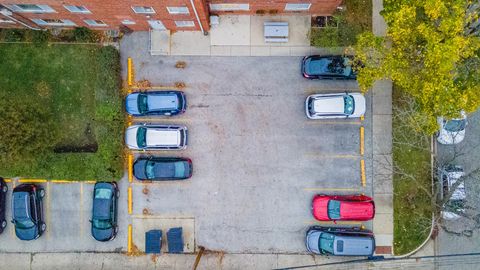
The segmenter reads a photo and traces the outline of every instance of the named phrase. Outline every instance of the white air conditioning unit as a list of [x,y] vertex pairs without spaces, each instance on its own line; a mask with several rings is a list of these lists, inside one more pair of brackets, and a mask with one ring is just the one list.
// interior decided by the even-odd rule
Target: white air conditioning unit
[[210,17],[210,26],[214,26],[219,25],[220,21],[219,23],[219,16],[213,15],[211,16]]

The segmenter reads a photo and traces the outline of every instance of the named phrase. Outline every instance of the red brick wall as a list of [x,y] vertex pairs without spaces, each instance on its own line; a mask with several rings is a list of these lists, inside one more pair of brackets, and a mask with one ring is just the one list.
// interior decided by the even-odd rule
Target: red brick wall
[[[29,19],[35,18],[44,19],[67,19],[73,21],[78,26],[83,26],[90,27],[83,20],[88,19],[101,20],[106,23],[109,27],[96,27],[96,29],[118,29],[124,19],[135,21],[135,25],[126,25],[133,30],[149,30],[148,20],[160,20],[167,29],[175,31],[194,30],[200,30],[196,16],[189,0],[0,0],[0,4],[39,4],[48,5],[56,11],[55,13],[14,13],[18,16]],[[332,13],[342,0],[193,0],[200,20],[205,31],[209,31],[209,3],[250,3],[250,10],[247,12],[215,12],[217,14],[255,14],[259,11],[263,11],[267,14],[272,11],[284,14],[295,14],[300,12],[288,12],[284,11],[285,3],[312,3],[310,10],[302,13],[308,13],[320,15],[326,15]],[[72,13],[63,7],[63,5],[79,5],[84,6],[92,12],[91,14]],[[166,8],[168,6],[184,6],[188,7],[190,14],[186,15],[173,14],[169,14]],[[152,6],[156,12],[155,14],[136,14],[131,8],[131,6]],[[176,27],[174,20],[183,21],[181,20],[194,21],[196,27]],[[3,26],[0,22],[0,27],[5,27]]]

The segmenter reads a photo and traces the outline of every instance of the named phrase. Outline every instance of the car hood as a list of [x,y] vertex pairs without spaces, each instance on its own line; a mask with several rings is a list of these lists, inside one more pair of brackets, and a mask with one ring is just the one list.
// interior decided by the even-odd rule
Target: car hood
[[113,237],[114,229],[113,227],[108,229],[99,229],[92,226],[92,230],[91,231],[93,238],[99,241],[107,241],[111,239]]
[[22,229],[15,226],[15,232],[17,237],[22,240],[35,240],[38,234],[38,227],[36,226],[26,229]]
[[311,231],[307,234],[306,239],[306,247],[308,251],[318,254],[320,254],[319,247],[319,238],[321,234],[321,232],[317,231]]
[[140,180],[147,180],[146,171],[145,165],[146,167],[147,160],[143,159],[139,159],[134,163],[133,168],[133,173],[136,178]]
[[125,133],[125,142],[128,147],[132,149],[139,149],[138,145],[137,144],[137,133],[139,126],[131,126],[129,127],[128,127]]
[[355,104],[355,108],[353,114],[349,117],[360,117],[365,114],[366,108],[366,102],[365,98],[362,94],[358,93],[350,93],[350,94],[354,99]]
[[126,98],[126,111],[130,114],[140,114],[140,112],[138,109],[138,98],[139,94],[137,93],[131,93],[133,94],[129,94]]
[[325,197],[317,197],[312,201],[313,214],[316,219],[319,220],[323,221],[330,220],[328,216],[328,204],[329,198]]

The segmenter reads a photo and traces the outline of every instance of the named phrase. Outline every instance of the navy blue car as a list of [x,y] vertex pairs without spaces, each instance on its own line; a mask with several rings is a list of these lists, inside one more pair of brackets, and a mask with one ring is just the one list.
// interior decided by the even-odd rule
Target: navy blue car
[[151,180],[155,181],[176,180],[182,180],[190,178],[192,175],[192,171],[193,169],[191,160],[186,158],[172,157],[139,157],[135,162],[133,166],[133,173],[135,177],[139,180]]
[[13,216],[12,223],[14,224],[16,236],[21,240],[34,240],[41,236],[46,229],[46,223],[44,222],[43,207],[43,199],[45,195],[45,192],[43,188],[34,184],[23,184],[14,188],[12,195],[12,210]]
[[315,55],[304,57],[302,61],[302,74],[305,78],[312,79],[356,80],[357,75],[351,64],[354,59],[348,56],[334,55],[323,56]]
[[185,112],[186,108],[186,99],[184,93],[180,91],[148,91],[150,92],[131,93],[126,98],[126,109],[128,114],[135,116],[161,115],[166,116],[171,116],[180,114]]
[[97,182],[94,187],[93,196],[93,204],[91,224],[91,233],[94,239],[104,242],[105,241],[113,240],[118,232],[118,225],[117,219],[119,190],[116,182]]

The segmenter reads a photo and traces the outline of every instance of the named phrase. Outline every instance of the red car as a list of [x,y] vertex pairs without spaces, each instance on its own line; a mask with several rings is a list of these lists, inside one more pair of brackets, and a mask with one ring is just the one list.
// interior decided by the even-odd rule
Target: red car
[[322,221],[350,220],[359,221],[364,221],[373,219],[375,214],[375,208],[374,201],[370,197],[363,195],[335,195],[331,196],[329,195],[317,195],[313,197],[312,206],[312,212],[315,219]]

